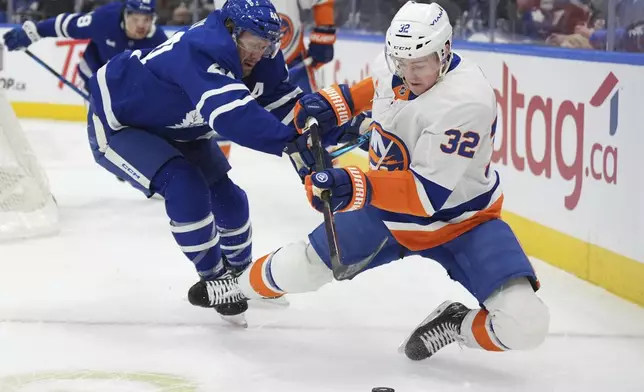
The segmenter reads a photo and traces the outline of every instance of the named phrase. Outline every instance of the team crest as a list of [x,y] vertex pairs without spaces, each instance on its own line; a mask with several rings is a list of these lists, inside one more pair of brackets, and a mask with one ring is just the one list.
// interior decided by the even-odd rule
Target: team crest
[[395,75],[392,78],[392,89],[394,93],[395,100],[412,100],[416,97],[407,87],[402,79]]
[[286,15],[282,13],[278,13],[281,20],[281,25],[280,29],[281,33],[281,40],[280,47],[286,51],[292,45],[295,38],[295,29],[293,21]]
[[186,114],[182,122],[168,127],[174,129],[183,129],[188,128],[199,127],[207,124],[204,119],[198,111],[195,109]]
[[405,170],[409,169],[409,153],[405,145],[400,138],[393,134],[384,130],[381,125],[374,121],[371,125],[371,131],[369,154],[370,166],[371,170],[384,170],[388,171]]

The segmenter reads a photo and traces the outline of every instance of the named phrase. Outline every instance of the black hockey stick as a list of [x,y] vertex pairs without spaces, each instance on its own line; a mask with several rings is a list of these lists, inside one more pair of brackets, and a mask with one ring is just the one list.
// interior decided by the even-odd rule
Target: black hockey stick
[[[322,192],[324,223],[333,274],[335,279],[339,281],[351,279],[367,267],[370,263],[385,245],[387,241],[386,237],[372,254],[356,263],[345,265],[341,263],[340,255],[334,218],[330,203],[330,191],[326,190]],[[313,118],[308,118],[306,124],[305,131],[310,132],[312,146],[316,162],[314,171],[319,172],[325,170],[324,151],[319,134],[317,121]]]
[[62,82],[69,87],[87,101],[89,102],[89,96],[72,83],[65,78],[52,68],[46,63],[37,56],[27,49],[24,52],[35,61],[42,66]]

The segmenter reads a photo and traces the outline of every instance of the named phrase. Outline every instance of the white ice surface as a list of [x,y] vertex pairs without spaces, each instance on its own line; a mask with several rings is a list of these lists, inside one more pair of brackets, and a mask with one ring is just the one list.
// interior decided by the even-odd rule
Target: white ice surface
[[[428,361],[413,363],[395,351],[398,344],[420,320],[445,299],[460,300],[473,307],[476,302],[435,263],[414,257],[371,271],[350,282],[332,283],[315,293],[290,296],[291,308],[280,310],[255,307],[248,312],[249,329],[241,330],[226,326],[212,310],[191,307],[186,298],[187,289],[196,281],[191,263],[183,258],[169,231],[162,201],[148,200],[132,188],[117,181],[92,161],[83,124],[27,121],[22,123],[50,177],[51,187],[59,203],[62,229],[59,236],[0,245],[0,391],[227,391],[321,392],[326,391],[368,392],[374,386],[389,386],[398,391],[644,391],[644,310],[537,260],[533,261],[543,286],[539,294],[550,307],[552,318],[550,334],[544,346],[529,352],[492,353],[450,346]],[[254,252],[256,257],[288,242],[303,238],[322,218],[308,207],[303,191],[288,162],[234,146],[231,177],[249,193],[254,231]],[[141,374],[160,373],[183,378],[195,387],[186,386],[179,381],[146,381]]]

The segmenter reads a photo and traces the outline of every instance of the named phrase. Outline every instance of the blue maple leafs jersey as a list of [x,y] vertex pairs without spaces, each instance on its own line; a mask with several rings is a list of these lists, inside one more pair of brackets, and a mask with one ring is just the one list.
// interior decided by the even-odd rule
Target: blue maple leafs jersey
[[62,37],[80,39],[89,39],[90,42],[84,52],[83,59],[78,66],[80,76],[85,81],[110,59],[116,55],[128,49],[154,48],[164,42],[167,38],[165,33],[154,25],[146,38],[139,40],[134,40],[127,37],[125,30],[123,17],[124,13],[124,3],[119,2],[108,4],[98,8],[94,11],[89,13],[64,13],[52,18],[37,23],[38,34],[42,37]]
[[282,55],[260,60],[249,76],[242,81],[242,69],[236,45],[221,20],[220,12],[216,11],[186,31],[179,31],[163,44],[151,50],[128,51],[116,56],[90,79],[89,88],[92,98],[92,109],[104,125],[115,131],[128,127],[139,128],[171,140],[187,141],[210,137],[214,131],[236,143],[260,151],[280,155],[287,142],[295,138],[297,134],[292,124],[294,105],[303,92],[288,81],[288,72]]

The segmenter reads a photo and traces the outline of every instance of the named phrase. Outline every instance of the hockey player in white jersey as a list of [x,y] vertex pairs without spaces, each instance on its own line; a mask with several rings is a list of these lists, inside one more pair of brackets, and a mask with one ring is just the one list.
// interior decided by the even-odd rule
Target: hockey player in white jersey
[[[315,117],[323,130],[343,122],[368,107],[372,98],[373,120],[369,154],[370,170],[366,173],[357,167],[327,169],[306,177],[307,195],[315,209],[322,209],[321,191],[330,190],[341,263],[358,267],[365,260],[371,261],[364,269],[373,268],[410,255],[417,255],[440,262],[452,279],[463,285],[480,303],[480,308],[470,309],[461,303],[447,301],[430,314],[401,345],[401,351],[413,361],[428,358],[448,344],[459,342],[468,347],[494,351],[532,349],[544,341],[549,325],[549,311],[535,293],[539,286],[534,270],[509,226],[500,219],[503,197],[498,173],[490,168],[496,124],[496,101],[493,89],[477,66],[451,50],[452,29],[445,11],[437,4],[421,4],[410,1],[400,8],[386,34],[385,71],[352,87],[336,85],[300,99],[296,123],[301,128],[308,117]],[[316,290],[334,278],[325,228],[321,225],[308,236],[308,240],[289,244],[255,261],[238,277],[226,281],[201,282],[191,287],[192,301],[202,306],[213,306],[242,298],[254,299]]]

